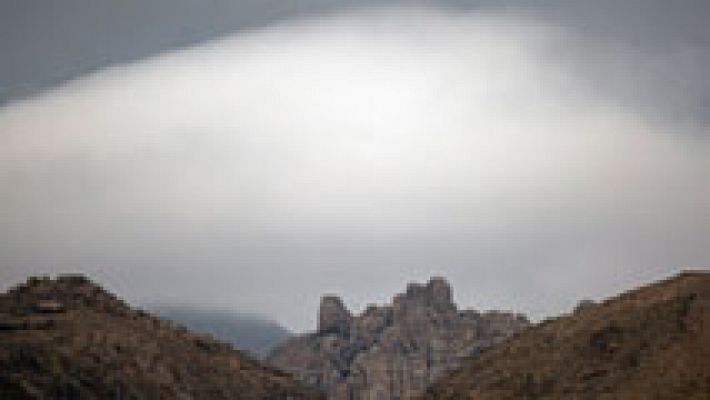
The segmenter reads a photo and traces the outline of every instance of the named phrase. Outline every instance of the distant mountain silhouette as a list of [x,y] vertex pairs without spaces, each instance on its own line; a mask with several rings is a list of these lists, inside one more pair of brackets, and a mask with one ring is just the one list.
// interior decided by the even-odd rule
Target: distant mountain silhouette
[[628,292],[599,304],[584,302],[573,314],[546,321],[522,332],[505,343],[469,360],[458,370],[440,380],[426,391],[421,399],[474,399],[478,400],[535,399],[710,399],[710,272],[683,273],[674,278]]
[[194,331],[214,334],[216,339],[230,343],[241,350],[246,351],[257,358],[262,359],[276,346],[291,336],[291,332],[274,321],[259,315],[184,306],[175,306],[162,305],[146,307],[160,317],[172,320]]
[[64,276],[55,280],[34,278],[0,296],[0,398],[4,400],[47,399],[279,399],[321,399],[321,393],[296,381],[286,373],[267,367],[234,349],[231,345],[214,340],[210,335],[193,333],[170,321],[160,319],[140,310],[134,309],[82,276]]

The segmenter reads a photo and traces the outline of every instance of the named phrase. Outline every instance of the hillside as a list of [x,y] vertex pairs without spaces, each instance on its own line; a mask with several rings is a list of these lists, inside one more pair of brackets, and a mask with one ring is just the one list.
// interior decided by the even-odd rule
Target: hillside
[[544,322],[521,333],[504,344],[467,361],[460,369],[430,387],[422,397],[426,399],[641,399],[710,399],[710,272],[688,272],[673,278],[628,292],[599,304],[587,304],[570,315]]
[[264,366],[235,350],[231,346],[212,339],[209,335],[192,333],[174,323],[159,319],[139,310],[135,310],[103,289],[80,276],[65,276],[55,280],[34,278],[0,296],[0,391],[2,399],[207,399],[318,399],[321,394],[296,382],[286,374]]
[[360,315],[352,315],[345,307],[341,299],[331,294],[322,298],[319,314],[319,326],[316,332],[294,337],[275,349],[267,360],[275,366],[293,373],[307,383],[319,386],[332,400],[411,399],[419,394],[433,381],[458,366],[461,360],[506,339],[514,333],[528,326],[528,321],[521,315],[497,311],[481,313],[473,310],[458,310],[452,299],[452,290],[443,278],[433,278],[426,284],[409,284],[405,293],[395,295],[391,305],[370,306]]
[[191,330],[213,334],[216,339],[229,343],[253,356],[263,360],[272,349],[292,335],[290,331],[277,323],[263,316],[226,311],[184,306],[168,305],[158,305],[147,308],[159,317],[171,320],[180,324]]

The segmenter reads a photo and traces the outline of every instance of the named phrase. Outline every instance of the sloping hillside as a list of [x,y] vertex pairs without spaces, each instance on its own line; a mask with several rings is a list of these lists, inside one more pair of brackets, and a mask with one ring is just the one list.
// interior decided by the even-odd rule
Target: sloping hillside
[[628,292],[599,304],[586,305],[571,315],[548,321],[522,332],[502,346],[496,347],[465,363],[463,367],[428,389],[423,398],[434,399],[710,399],[710,272],[687,272],[671,279]]
[[2,399],[302,399],[320,399],[320,393],[295,382],[285,373],[266,367],[207,335],[192,333],[172,323],[132,308],[83,277],[68,276],[55,279],[34,279],[0,296],[0,391]]

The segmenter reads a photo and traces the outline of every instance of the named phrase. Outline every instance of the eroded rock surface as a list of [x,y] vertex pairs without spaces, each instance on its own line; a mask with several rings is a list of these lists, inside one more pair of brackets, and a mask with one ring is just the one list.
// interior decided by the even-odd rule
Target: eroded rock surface
[[529,324],[526,318],[517,314],[496,311],[483,313],[471,310],[458,310],[452,300],[452,290],[443,278],[433,278],[426,284],[409,284],[405,293],[396,295],[390,305],[368,307],[361,315],[352,316],[340,299],[334,296],[324,296],[321,302],[318,331],[309,334],[295,337],[275,349],[268,359],[271,364],[294,374],[307,383],[319,385],[331,400],[379,400],[410,399],[423,392],[426,387],[447,372],[457,367],[463,359],[476,354],[483,349],[506,339]]

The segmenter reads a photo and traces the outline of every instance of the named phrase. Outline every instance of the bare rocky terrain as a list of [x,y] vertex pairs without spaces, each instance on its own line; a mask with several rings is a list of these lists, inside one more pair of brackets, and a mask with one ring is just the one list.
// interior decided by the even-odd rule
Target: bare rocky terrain
[[3,400],[24,399],[243,399],[322,399],[319,391],[296,381],[286,373],[267,367],[208,335],[193,333],[178,325],[132,308],[118,298],[81,276],[65,276],[55,280],[34,278],[0,296],[0,396]]
[[482,313],[471,310],[458,310],[452,300],[451,287],[442,278],[434,278],[424,285],[410,284],[405,293],[395,296],[391,305],[371,306],[360,315],[352,316],[337,296],[323,296],[319,312],[319,326],[316,332],[291,338],[272,352],[267,361],[277,367],[293,373],[307,383],[319,386],[331,400],[379,400],[410,399],[423,392],[429,384],[458,366],[462,360],[506,339],[529,325],[526,318],[518,314],[499,312]]
[[597,304],[586,302],[572,314],[544,322],[526,330],[505,343],[468,360],[459,369],[427,389],[422,399],[662,399],[710,400],[710,272],[687,272],[673,278],[631,291]]
[[271,353],[268,367],[206,334],[193,333],[174,323],[135,309],[82,276],[31,279],[0,296],[0,399],[8,399],[324,399],[338,400],[471,399],[710,399],[710,272],[690,272],[628,292],[599,303],[584,300],[573,313],[533,325],[517,313],[458,310],[452,301],[451,289],[445,280],[436,277],[425,284],[410,284],[405,293],[396,295],[391,304],[369,307],[360,315],[352,315],[337,296],[322,297],[317,332],[290,338]]

